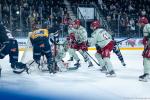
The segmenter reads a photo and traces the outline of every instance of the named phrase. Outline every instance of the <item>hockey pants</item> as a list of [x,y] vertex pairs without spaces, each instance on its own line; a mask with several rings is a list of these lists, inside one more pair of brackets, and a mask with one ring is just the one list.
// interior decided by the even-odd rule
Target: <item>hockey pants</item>
[[49,64],[52,63],[52,57],[51,48],[49,42],[48,41],[43,43],[44,46],[43,47],[39,46],[43,44],[33,44],[33,59],[34,59],[36,63],[40,64],[40,59],[43,54],[45,55],[47,59],[47,63]]
[[14,64],[18,62],[18,52],[19,54],[18,49],[18,45],[17,41],[13,39],[9,39],[6,43],[5,42],[3,46],[0,50],[0,59],[2,59],[7,55],[9,55],[10,60],[9,58],[10,61],[8,61],[12,64]]

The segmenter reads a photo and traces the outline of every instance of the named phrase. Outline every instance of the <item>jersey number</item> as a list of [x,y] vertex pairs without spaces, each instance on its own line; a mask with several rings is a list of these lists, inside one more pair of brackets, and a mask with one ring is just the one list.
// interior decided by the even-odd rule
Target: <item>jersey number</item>
[[108,34],[103,34],[103,36],[105,39],[109,39],[110,38],[106,35]]

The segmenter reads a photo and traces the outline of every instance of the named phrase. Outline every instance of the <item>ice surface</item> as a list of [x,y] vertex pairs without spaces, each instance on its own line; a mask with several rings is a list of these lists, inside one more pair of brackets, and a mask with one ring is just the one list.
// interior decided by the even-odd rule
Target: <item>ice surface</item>
[[[59,98],[64,97],[71,99],[73,98],[79,100],[79,99],[100,100],[107,100],[112,99],[110,100],[131,99],[141,99],[145,98],[150,99],[150,82],[142,82],[138,81],[138,76],[142,74],[143,74],[142,55],[141,57],[142,51],[139,50],[137,51],[133,50],[135,51],[122,51],[125,61],[127,65],[126,67],[123,67],[115,54],[112,53],[111,58],[117,77],[115,78],[107,78],[104,74],[99,71],[99,66],[97,66],[94,62],[94,67],[92,68],[87,68],[88,64],[84,62],[82,57],[80,56],[81,57],[82,67],[75,71],[64,72],[60,72],[56,74],[52,75],[51,75],[47,72],[42,72],[38,70],[39,69],[33,71],[29,76],[25,73],[18,75],[14,74],[11,69],[8,62],[9,62],[8,56],[4,59],[0,60],[0,64],[3,68],[2,72],[2,76],[0,79],[0,90],[4,90],[13,91],[19,94],[31,95],[43,97],[43,98],[48,99],[52,96]],[[90,55],[95,58],[94,55],[95,51],[89,51]],[[67,61],[65,60],[69,59],[68,53],[64,60]],[[29,54],[28,57],[32,59],[32,55]],[[22,56],[22,52],[20,52],[20,57]]]

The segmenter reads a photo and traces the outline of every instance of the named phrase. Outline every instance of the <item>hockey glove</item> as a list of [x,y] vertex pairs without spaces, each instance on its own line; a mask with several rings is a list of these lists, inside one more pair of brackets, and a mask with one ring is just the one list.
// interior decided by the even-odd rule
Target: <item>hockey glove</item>
[[101,47],[97,44],[95,44],[96,49],[97,51],[101,49]]

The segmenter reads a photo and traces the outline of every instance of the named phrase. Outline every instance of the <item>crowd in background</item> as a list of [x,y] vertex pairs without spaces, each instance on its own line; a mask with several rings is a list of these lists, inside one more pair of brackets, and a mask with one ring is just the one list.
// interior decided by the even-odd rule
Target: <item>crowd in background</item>
[[141,31],[138,26],[138,21],[139,17],[143,16],[147,17],[150,21],[150,0],[98,0],[99,2],[99,7],[102,11],[108,22],[108,23],[113,31],[117,33],[120,32],[121,32],[122,35],[132,35]]
[[64,24],[68,22],[66,22],[70,17],[68,11],[67,13],[67,9],[65,6],[63,2],[63,0],[1,0],[0,3],[0,8],[1,13],[0,20],[2,20],[5,25],[13,31],[27,31],[31,30],[32,25],[35,24],[41,24],[46,22],[47,23],[51,25],[58,24]]
[[[50,24],[50,25],[59,24],[68,24],[68,21],[70,18],[67,8],[64,3],[64,0],[1,0],[0,3],[0,10],[2,13],[0,16],[0,20],[3,19],[3,20],[6,25],[7,26],[13,30],[20,29],[20,26],[22,30],[29,30],[29,28],[35,22],[40,24],[46,22]],[[140,31],[138,25],[137,25],[139,17],[142,16],[146,16],[150,21],[150,0],[69,0],[67,1],[71,3],[71,5],[86,4],[96,4],[105,17],[111,29],[112,30],[116,33],[120,33],[120,31],[122,35],[128,35],[136,33]]]
[[139,17],[144,16],[148,18],[150,21],[150,0],[70,0],[71,4],[77,4],[75,5],[82,4],[96,4],[104,16],[107,21],[109,26],[114,33],[118,33],[122,35],[122,36],[126,36],[134,34],[141,32],[141,31],[138,26],[138,21]]

